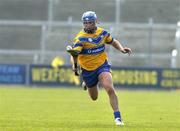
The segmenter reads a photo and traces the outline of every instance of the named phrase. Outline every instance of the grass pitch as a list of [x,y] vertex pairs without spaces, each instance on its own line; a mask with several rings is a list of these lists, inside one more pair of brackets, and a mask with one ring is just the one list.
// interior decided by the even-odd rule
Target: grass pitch
[[4,87],[0,87],[0,131],[120,131],[180,131],[180,91],[141,91],[117,90],[117,94],[119,99],[119,103],[121,111],[125,126],[121,127],[117,127],[114,122],[112,109],[111,110],[106,92],[102,89],[99,92],[99,97],[97,101],[92,101],[89,97],[86,91],[81,90],[83,89],[67,88],[50,88],[12,87],[8,88]]

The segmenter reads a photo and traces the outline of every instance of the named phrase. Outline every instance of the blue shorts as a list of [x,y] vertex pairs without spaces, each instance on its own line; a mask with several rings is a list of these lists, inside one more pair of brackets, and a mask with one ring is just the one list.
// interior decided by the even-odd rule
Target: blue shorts
[[98,81],[98,75],[103,72],[110,72],[110,67],[111,67],[109,63],[106,61],[102,64],[102,65],[95,70],[91,71],[88,71],[84,69],[82,69],[82,77],[84,82],[85,82],[87,87],[90,88],[96,85],[97,85]]

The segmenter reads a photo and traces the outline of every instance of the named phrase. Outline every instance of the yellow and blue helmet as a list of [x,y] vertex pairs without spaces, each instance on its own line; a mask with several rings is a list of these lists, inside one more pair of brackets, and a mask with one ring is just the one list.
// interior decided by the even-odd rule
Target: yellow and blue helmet
[[[84,26],[84,31],[87,33],[92,34],[96,31],[97,27],[96,28],[97,17],[96,13],[92,11],[88,11],[84,13],[83,12],[82,19]],[[87,25],[87,23],[91,23],[91,25]]]
[[97,20],[97,16],[95,12],[91,11],[86,11],[88,12],[84,12],[82,16],[82,21],[96,21]]

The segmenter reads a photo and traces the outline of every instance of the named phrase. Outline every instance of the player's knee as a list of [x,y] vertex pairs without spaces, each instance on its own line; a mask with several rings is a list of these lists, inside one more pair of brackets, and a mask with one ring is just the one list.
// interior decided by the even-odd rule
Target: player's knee
[[94,101],[96,101],[98,97],[99,96],[91,96],[91,99]]
[[115,90],[112,88],[111,88],[107,89],[108,96],[109,95],[115,95]]

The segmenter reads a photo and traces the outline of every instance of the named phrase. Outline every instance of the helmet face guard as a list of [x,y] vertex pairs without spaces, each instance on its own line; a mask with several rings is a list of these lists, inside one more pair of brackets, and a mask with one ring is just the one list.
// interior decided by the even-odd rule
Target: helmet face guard
[[96,25],[97,17],[95,13],[96,12],[88,11],[86,12],[82,15],[82,19],[84,26],[84,31],[87,33],[91,34],[95,32],[97,28]]
[[86,33],[93,34],[96,30],[97,29],[96,25],[96,21],[85,21],[83,22],[84,26],[84,30]]

